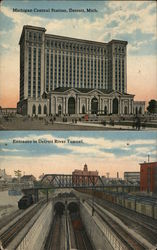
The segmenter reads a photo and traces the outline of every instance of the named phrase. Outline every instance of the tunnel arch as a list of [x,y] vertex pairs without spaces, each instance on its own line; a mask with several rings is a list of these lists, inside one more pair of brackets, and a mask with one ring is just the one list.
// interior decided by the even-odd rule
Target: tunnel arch
[[75,202],[70,202],[67,207],[67,208],[69,211],[69,213],[78,213],[79,211],[79,205]]
[[56,202],[54,205],[54,209],[56,213],[57,214],[62,215],[64,213],[65,207],[64,203],[62,202]]

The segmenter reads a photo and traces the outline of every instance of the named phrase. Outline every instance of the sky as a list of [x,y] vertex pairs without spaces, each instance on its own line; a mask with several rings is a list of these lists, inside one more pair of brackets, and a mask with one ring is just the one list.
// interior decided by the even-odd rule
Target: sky
[[[135,94],[135,100],[143,100],[147,101],[157,98],[157,61],[156,57],[157,47],[157,34],[156,23],[157,19],[156,6],[156,1],[69,1],[32,1],[28,0],[18,1],[14,1],[2,0],[0,8],[0,39],[0,105],[3,107],[16,107],[16,104],[19,99],[19,46],[18,44],[22,30],[23,25],[32,25],[46,27],[47,33],[97,41],[102,42],[108,42],[113,39],[120,39],[128,41],[127,72],[127,77],[128,93]],[[97,12],[91,13],[56,13],[52,12],[48,13],[38,12],[27,13],[13,12],[13,8],[38,9],[46,9],[50,8],[59,9],[70,9],[68,8],[79,9],[85,8],[97,9]]]
[[92,171],[98,170],[100,176],[110,173],[110,177],[116,177],[118,171],[121,178],[123,178],[124,171],[140,171],[140,167],[139,163],[143,163],[144,161],[148,161],[148,154],[150,162],[157,161],[157,131],[139,132],[134,132],[126,131],[118,133],[111,131],[102,132],[92,131],[58,131],[49,132],[41,131],[0,131],[0,169],[5,169],[7,174],[14,176],[14,170],[21,170],[22,174],[32,174],[37,178],[42,174],[71,174],[76,169],[83,169],[85,162],[88,166],[88,170]]

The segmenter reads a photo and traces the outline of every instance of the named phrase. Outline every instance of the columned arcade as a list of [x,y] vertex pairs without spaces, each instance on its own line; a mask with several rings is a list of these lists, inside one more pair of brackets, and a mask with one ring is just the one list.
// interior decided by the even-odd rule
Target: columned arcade
[[144,110],[145,102],[134,102],[134,95],[121,93],[117,91],[113,90],[110,91],[93,89],[69,88],[60,87],[48,93],[44,92],[41,98],[35,99],[31,98],[24,101],[22,105],[22,111],[24,115],[37,116],[57,115],[61,116],[68,115],[81,115],[85,114],[100,115],[130,115],[135,114],[136,110],[140,110],[140,114],[144,114]]
[[58,88],[48,94],[49,101],[50,105],[49,109],[49,113],[53,115],[60,114],[58,115],[89,114],[104,115],[115,114],[119,115],[126,114],[133,114],[133,101],[134,95],[125,94],[115,91],[93,90],[90,89],[85,91],[81,89],[67,88]]

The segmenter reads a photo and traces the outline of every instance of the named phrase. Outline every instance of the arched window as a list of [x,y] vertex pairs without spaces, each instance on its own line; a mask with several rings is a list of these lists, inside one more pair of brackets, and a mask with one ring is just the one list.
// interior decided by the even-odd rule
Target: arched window
[[124,111],[125,116],[128,112],[127,106],[125,106]]
[[136,114],[138,114],[138,108],[136,106]]
[[83,104],[82,109],[82,114],[85,114],[85,106]]
[[118,114],[118,100],[119,99],[115,98],[113,100],[113,114]]
[[44,105],[44,114],[47,114],[47,107],[48,106]]
[[104,114],[107,115],[107,106],[105,106],[104,109]]
[[38,114],[41,114],[41,105],[39,103],[38,110]]
[[97,114],[98,112],[98,101],[96,97],[94,97],[91,101],[91,113],[93,114]]
[[37,106],[33,105],[32,110],[32,114],[35,115],[36,113],[36,107]]
[[62,113],[62,106],[60,105],[58,105],[58,115],[61,115]]
[[68,100],[68,114],[75,114],[75,101],[74,97],[70,97]]

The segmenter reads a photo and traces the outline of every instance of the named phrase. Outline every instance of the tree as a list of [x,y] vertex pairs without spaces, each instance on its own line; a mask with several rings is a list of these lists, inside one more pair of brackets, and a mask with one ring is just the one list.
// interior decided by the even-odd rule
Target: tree
[[150,99],[147,109],[149,113],[157,113],[157,101],[153,99],[151,101]]

